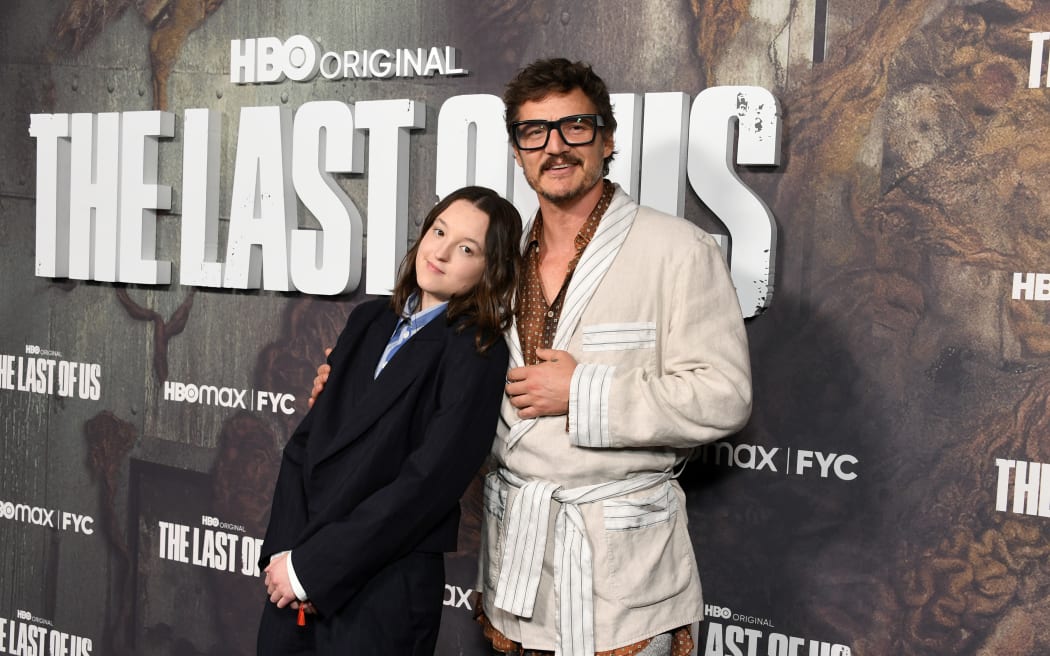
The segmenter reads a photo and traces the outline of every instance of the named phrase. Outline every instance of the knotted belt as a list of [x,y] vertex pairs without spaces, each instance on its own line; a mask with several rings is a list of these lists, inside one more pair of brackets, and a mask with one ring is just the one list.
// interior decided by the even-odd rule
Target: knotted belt
[[554,588],[556,611],[556,656],[590,656],[594,654],[593,566],[592,555],[580,506],[621,496],[652,487],[671,479],[672,471],[636,475],[631,478],[566,489],[552,482],[540,480],[527,481],[502,468],[488,476],[497,476],[500,482],[518,489],[518,493],[505,511],[506,539],[494,601],[496,607],[519,617],[532,618],[547,543],[551,500],[562,504],[555,520],[554,567]]

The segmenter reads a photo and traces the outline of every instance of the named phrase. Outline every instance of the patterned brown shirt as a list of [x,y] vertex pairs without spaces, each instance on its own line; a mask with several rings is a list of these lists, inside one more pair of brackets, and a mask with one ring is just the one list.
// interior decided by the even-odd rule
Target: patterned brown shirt
[[539,271],[540,258],[539,251],[543,228],[542,214],[538,212],[523,253],[524,264],[518,290],[517,328],[525,365],[537,364],[536,348],[551,348],[557,328],[566,292],[580,258],[596,231],[602,217],[608,208],[614,194],[615,186],[605,179],[601,198],[575,238],[576,254],[569,263],[564,280],[554,300],[549,305],[545,296]]
[[[553,652],[525,649],[518,643],[507,638],[492,625],[484,614],[480,614],[476,620],[483,626],[483,634],[491,643],[494,650],[507,656],[553,656]],[[689,625],[677,628],[672,633],[672,641],[671,656],[690,656],[694,647],[694,643]],[[652,639],[649,638],[633,644],[611,650],[596,652],[595,656],[634,656],[650,645]]]

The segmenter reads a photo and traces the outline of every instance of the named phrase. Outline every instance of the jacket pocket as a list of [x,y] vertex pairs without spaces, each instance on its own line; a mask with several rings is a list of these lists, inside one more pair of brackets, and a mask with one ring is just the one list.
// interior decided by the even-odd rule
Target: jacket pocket
[[504,543],[502,526],[507,500],[507,488],[500,480],[496,472],[491,472],[484,478],[484,487],[483,500],[485,517],[483,522],[482,541],[480,547],[485,588],[490,591],[494,590],[498,581],[501,562],[503,557]]
[[677,530],[678,497],[671,483],[667,482],[659,486],[656,492],[647,497],[632,499],[611,499],[603,502],[603,510],[606,546],[606,557],[611,589],[626,607],[636,608],[659,603],[682,592],[693,577],[695,567],[691,544],[686,530]]
[[656,344],[656,322],[637,322],[635,323],[622,323],[596,324],[583,327],[582,332],[582,351],[610,351],[654,348]]

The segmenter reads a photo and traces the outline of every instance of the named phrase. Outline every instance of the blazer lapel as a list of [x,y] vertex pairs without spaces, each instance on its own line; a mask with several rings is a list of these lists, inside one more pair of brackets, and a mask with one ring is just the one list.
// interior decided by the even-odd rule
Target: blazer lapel
[[441,353],[446,322],[443,316],[436,317],[402,346],[377,378],[373,379],[375,368],[396,324],[396,316],[391,314],[394,319],[377,321],[369,330],[351,366],[353,370],[353,402],[344,407],[341,416],[342,425],[316,461],[320,463],[346,447],[360,437],[401,398],[403,392]]

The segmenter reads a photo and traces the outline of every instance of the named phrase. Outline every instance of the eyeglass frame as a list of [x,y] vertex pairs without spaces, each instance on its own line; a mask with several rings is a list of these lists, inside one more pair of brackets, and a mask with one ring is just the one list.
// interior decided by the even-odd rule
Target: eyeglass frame
[[[566,116],[555,120],[545,120],[539,119],[516,121],[510,123],[510,134],[515,147],[523,151],[532,151],[544,149],[548,144],[552,130],[556,130],[563,143],[572,147],[589,145],[593,143],[600,129],[605,127],[604,120],[600,114],[587,113]],[[571,142],[567,139],[562,131],[562,124],[583,118],[594,119],[594,132],[589,140],[581,142]],[[518,127],[527,125],[547,127],[544,141],[540,146],[525,147],[520,144],[518,134]]]

